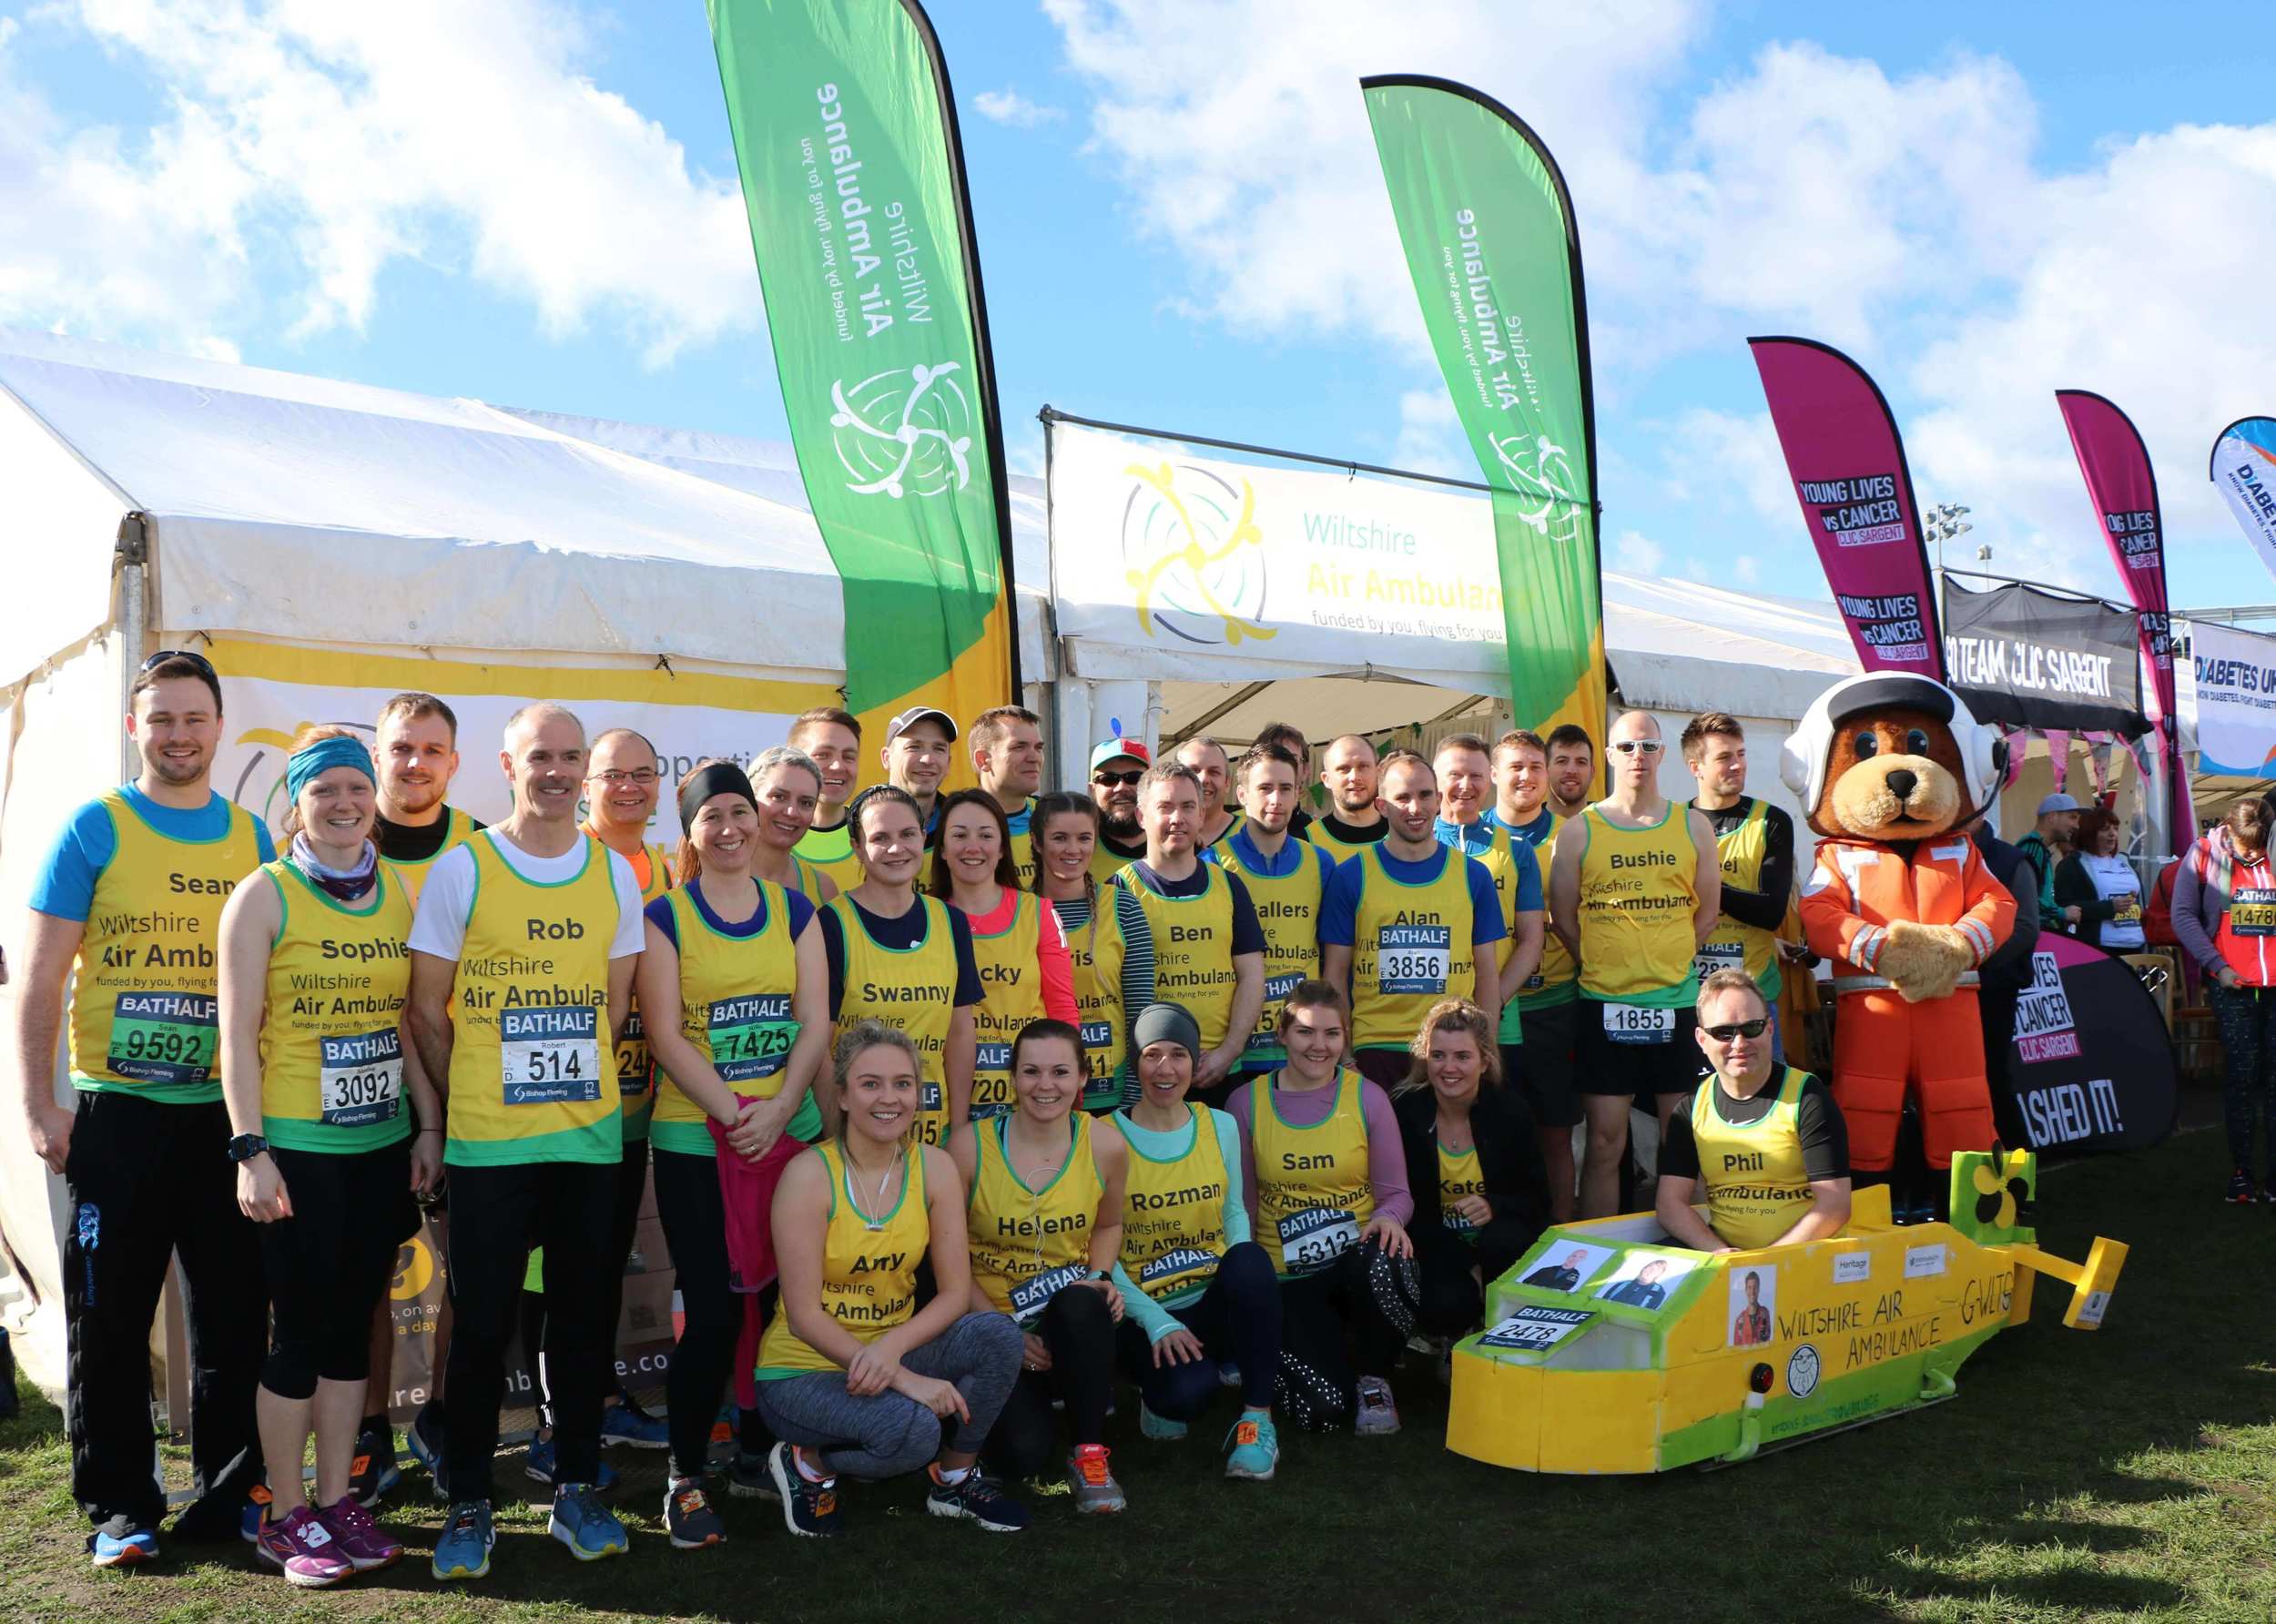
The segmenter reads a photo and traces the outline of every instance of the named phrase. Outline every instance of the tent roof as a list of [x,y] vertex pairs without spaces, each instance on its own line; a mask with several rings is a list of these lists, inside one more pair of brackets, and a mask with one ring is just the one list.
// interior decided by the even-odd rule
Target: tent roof
[[[663,654],[835,677],[842,671],[842,596],[787,444],[557,416],[0,328],[0,387],[130,507],[156,522],[158,603],[153,624],[347,643],[592,654]],[[37,537],[43,573],[108,575],[110,534]],[[1021,580],[1040,584],[1045,573],[1040,487],[1019,481],[1014,542]],[[44,648],[0,648],[1,669],[14,675],[91,627],[49,627]],[[1041,670],[1040,598],[1024,592],[1021,620],[1028,670]]]

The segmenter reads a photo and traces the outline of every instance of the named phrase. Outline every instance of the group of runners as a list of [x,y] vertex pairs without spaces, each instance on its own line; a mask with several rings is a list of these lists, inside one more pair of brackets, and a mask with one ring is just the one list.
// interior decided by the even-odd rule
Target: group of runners
[[[65,1258],[74,1483],[98,1566],[152,1559],[166,1504],[151,1447],[147,1335],[170,1254],[187,1279],[194,1493],[176,1533],[246,1538],[294,1584],[324,1587],[402,1556],[369,1508],[395,1481],[388,1289],[401,1245],[432,1220],[448,1281],[433,1400],[405,1431],[446,1509],[432,1561],[441,1579],[487,1573],[507,1357],[518,1330],[541,1370],[542,1426],[525,1468],[553,1487],[549,1532],[582,1560],[623,1553],[604,1440],[669,1450],[664,1523],[675,1548],[720,1544],[716,1488],[775,1499],[793,1534],[838,1535],[841,1484],[924,1473],[928,1512],[1010,1532],[1028,1522],[1012,1481],[1062,1472],[1079,1513],[1123,1508],[1104,1431],[1118,1384],[1136,1389],[1140,1434],[1174,1441],[1229,1401],[1218,1454],[1228,1478],[1273,1478],[1280,1430],[1395,1432],[1390,1372],[1413,1338],[1444,1347],[1478,1325],[1489,1284],[1554,1221],[1616,1210],[1631,1104],[1668,1127],[1661,1215],[1684,1243],[1757,1243],[1840,1223],[1847,1199],[1838,1111],[1777,1053],[1778,932],[1792,882],[1792,825],[1744,792],[1744,736],[1728,716],[1696,717],[1679,741],[1700,787],[1688,807],[1660,795],[1660,726],[1631,711],[1609,728],[1610,793],[1596,799],[1597,743],[1578,728],[1444,738],[1430,756],[1336,738],[1316,771],[1301,735],[1275,726],[1237,758],[1198,738],[1162,761],[1119,737],[1091,752],[1087,792],[1048,791],[1038,717],[1011,705],[960,724],[924,706],[892,718],[874,758],[847,712],[808,711],[779,746],[667,778],[650,741],[539,702],[513,715],[498,752],[513,810],[489,829],[450,806],[457,720],[432,695],[397,695],[371,729],[305,728],[287,758],[280,858],[265,826],[211,787],[225,685],[202,655],[168,650],[144,665],[127,720],[142,771],[73,816],[34,892],[15,1071],[32,1144],[70,1189]],[[613,1346],[635,1221],[652,1185],[682,1310],[659,1420],[616,1387]],[[1702,1148],[1738,1133],[1769,1155],[1738,1210],[1697,1178]],[[55,1103],[49,1080],[66,1020],[76,1110]],[[666,794],[683,835],[673,851],[647,838]],[[721,1474],[707,1460],[723,1410],[735,1436]],[[960,748],[979,787],[941,793]]]

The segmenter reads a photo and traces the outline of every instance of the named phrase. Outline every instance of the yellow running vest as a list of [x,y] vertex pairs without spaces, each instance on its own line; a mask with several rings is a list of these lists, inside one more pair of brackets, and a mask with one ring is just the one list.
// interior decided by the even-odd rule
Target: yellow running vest
[[1174,1306],[1199,1295],[1214,1276],[1228,1247],[1224,1223],[1224,1205],[1230,1178],[1212,1111],[1188,1101],[1191,1139],[1184,1155],[1167,1160],[1151,1157],[1125,1135],[1129,1151],[1120,1261],[1124,1272],[1150,1298]]
[[909,949],[889,949],[875,942],[850,896],[842,895],[825,906],[839,919],[845,955],[842,995],[833,1039],[862,1019],[873,1017],[903,1030],[917,1046],[921,1068],[920,1110],[914,1136],[924,1143],[943,1144],[948,1132],[945,1080],[945,1058],[958,976],[953,935],[944,903],[920,894],[913,902],[926,913],[924,939]]
[[445,806],[442,815],[446,831],[440,845],[426,858],[413,861],[389,859],[399,874],[414,910],[425,879],[433,864],[453,848],[464,844],[477,832],[473,819],[457,809]]
[[[1515,995],[1522,1009],[1529,1010],[1546,1009],[1570,1002],[1575,995],[1578,970],[1575,962],[1554,930],[1548,929],[1545,921],[1543,951],[1536,972]],[[1568,820],[1556,818],[1552,812],[1547,831],[1533,844],[1545,896],[1558,834]],[[1512,831],[1512,840],[1525,837]],[[1513,990],[1504,988],[1505,1000]]]
[[1726,1122],[1718,1107],[1722,1086],[1715,1077],[1703,1081],[1692,1094],[1690,1120],[1709,1211],[1707,1222],[1720,1238],[1740,1251],[1772,1245],[1810,1208],[1814,1201],[1798,1132],[1798,1102],[1807,1073],[1787,1066],[1776,1085],[1776,1101],[1763,1118],[1743,1126]]
[[1031,893],[1017,893],[1012,920],[994,935],[972,929],[973,950],[982,986],[982,1000],[974,1012],[977,1045],[967,1120],[979,1121],[1010,1112],[1014,1103],[1011,1062],[1013,1041],[1020,1030],[1044,1014],[1038,952],[1042,899]]
[[1095,882],[1102,889],[1133,861],[1143,859],[1144,854],[1143,844],[1134,857],[1123,855],[1109,848],[1102,836],[1094,849],[1089,870]]
[[1336,1101],[1328,1114],[1310,1128],[1293,1127],[1280,1116],[1276,1087],[1283,1071],[1258,1078],[1248,1085],[1252,1089],[1251,1139],[1255,1172],[1259,1241],[1272,1256],[1275,1271],[1284,1276],[1314,1273],[1359,1243],[1359,1236],[1374,1214],[1368,1136],[1362,1099],[1362,1078],[1354,1071],[1343,1071],[1336,1082]]
[[1407,1049],[1431,1005],[1448,996],[1475,995],[1474,914],[1465,855],[1439,847],[1436,878],[1416,885],[1390,875],[1378,845],[1357,856],[1362,879],[1356,909],[1351,975],[1354,1048]]
[[[635,994],[628,1007],[624,1027],[615,1042],[618,1084],[624,1102],[623,1132],[626,1141],[645,1138],[649,1132],[656,1073]],[[647,873],[640,884],[643,906],[668,893],[673,884],[669,857],[665,847],[650,841],[644,844]]]
[[1085,1059],[1086,1081],[1082,1107],[1091,1111],[1112,1111],[1120,1105],[1127,1033],[1121,973],[1125,949],[1115,891],[1099,887],[1088,922],[1073,925],[1063,909],[1082,909],[1080,902],[1052,903],[1067,942]]
[[373,895],[358,908],[342,903],[314,886],[290,863],[279,859],[259,870],[277,891],[281,919],[269,953],[259,1049],[264,1137],[285,1149],[350,1153],[394,1144],[410,1136],[413,1124],[405,1099],[400,1024],[409,984],[409,936],[413,910],[405,888],[388,862],[379,863]]
[[[800,1029],[791,1011],[798,972],[786,893],[779,886],[758,880],[765,923],[755,936],[729,937],[710,924],[688,888],[668,893],[678,945],[682,1034],[740,1099],[773,1100],[785,1085],[787,1059]],[[703,1110],[658,1066],[651,1133],[655,1148],[716,1159],[716,1147]],[[785,1130],[793,1137],[810,1143],[819,1135],[823,1122],[811,1089]]]
[[1230,887],[1214,863],[1201,862],[1196,871],[1207,878],[1204,891],[1194,897],[1171,898],[1159,893],[1133,869],[1124,869],[1113,881],[1137,898],[1148,919],[1156,956],[1156,995],[1159,1000],[1182,1004],[1198,1024],[1203,1052],[1219,1049],[1226,1040],[1236,978],[1233,964],[1233,910]]
[[[828,1174],[830,1203],[824,1235],[821,1305],[851,1335],[865,1344],[910,1319],[916,1309],[917,1272],[928,1255],[930,1230],[922,1148],[909,1142],[898,1194],[889,1209],[871,1218],[859,1203],[876,1200],[875,1190],[855,1194],[841,1145],[830,1140],[814,1147]],[[793,1332],[788,1314],[777,1309],[768,1320],[758,1349],[757,1377],[774,1381],[841,1366],[809,1345]]]
[[1474,1145],[1457,1152],[1439,1143],[1435,1150],[1442,1227],[1474,1243],[1478,1231],[1472,1222],[1456,1210],[1456,1203],[1468,1196],[1485,1194],[1485,1182]]
[[1078,1110],[1071,1113],[1072,1144],[1064,1165],[1041,1190],[1031,1190],[1009,1163],[1004,1147],[1008,1118],[983,1124],[975,1132],[975,1178],[967,1208],[972,1280],[996,1308],[1031,1330],[1056,1292],[1089,1276],[1092,1229],[1105,1190],[1092,1149],[1092,1117]]
[[[1472,856],[1493,878],[1499,915],[1506,935],[1497,946],[1496,967],[1501,978],[1498,982],[1503,1002],[1497,1038],[1503,1044],[1518,1044],[1523,1042],[1517,990],[1508,984],[1507,969],[1516,949],[1519,869],[1519,848],[1530,846],[1498,823],[1489,824],[1490,837],[1484,850]],[[1544,918],[1544,939],[1550,937]]]
[[1580,990],[1585,999],[1651,1009],[1687,1008],[1695,999],[1693,912],[1697,898],[1697,855],[1690,834],[1687,807],[1670,804],[1658,824],[1632,830],[1611,824],[1593,805],[1566,827],[1559,837],[1584,840],[1579,883],[1579,927],[1581,942]]
[[1318,920],[1321,899],[1335,864],[1325,854],[1301,841],[1290,841],[1284,849],[1295,851],[1299,860],[1292,873],[1277,877],[1262,874],[1253,868],[1229,837],[1211,850],[1208,859],[1238,873],[1248,891],[1266,944],[1264,958],[1266,997],[1239,1063],[1245,1070],[1271,1069],[1285,1061],[1285,1052],[1278,1039],[1277,1023],[1286,999],[1299,982],[1320,974]]
[[70,1070],[76,1090],[120,1092],[168,1103],[210,1102],[221,1099],[218,1048],[218,926],[229,895],[261,866],[255,822],[245,810],[227,803],[227,832],[210,842],[186,841],[161,834],[117,790],[98,798],[115,831],[115,853],[97,878],[77,955],[71,1005]]
[[[1776,1000],[1783,984],[1773,932],[1747,925],[1725,914],[1718,917],[1712,935],[1696,955],[1696,970],[1702,978],[1720,968],[1743,969],[1754,978],[1768,1000]],[[1717,837],[1718,855],[1724,883],[1749,891],[1760,889],[1762,868],[1767,854],[1767,804],[1756,798],[1737,827]]]
[[554,884],[527,881],[499,853],[494,835],[468,842],[478,877],[455,981],[445,1160],[452,1165],[516,1164],[543,1162],[615,1163],[622,1159],[621,1106],[608,1006],[609,953],[619,913],[605,846],[581,833],[585,860],[575,877]]
[[862,882],[859,862],[851,849],[848,826],[842,821],[831,829],[810,828],[795,846],[793,854],[816,870],[828,876],[842,892]]
[[1305,839],[1327,854],[1333,863],[1338,866],[1371,848],[1380,844],[1380,840],[1358,843],[1353,843],[1341,840],[1329,832],[1324,820],[1316,818],[1306,830]]

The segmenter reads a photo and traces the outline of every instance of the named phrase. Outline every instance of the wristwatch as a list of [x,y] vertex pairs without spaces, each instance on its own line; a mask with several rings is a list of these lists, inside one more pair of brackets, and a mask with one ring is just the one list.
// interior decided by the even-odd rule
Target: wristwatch
[[270,1147],[265,1138],[257,1134],[247,1133],[234,1136],[228,1143],[228,1157],[232,1163],[240,1164],[255,1156],[267,1152]]

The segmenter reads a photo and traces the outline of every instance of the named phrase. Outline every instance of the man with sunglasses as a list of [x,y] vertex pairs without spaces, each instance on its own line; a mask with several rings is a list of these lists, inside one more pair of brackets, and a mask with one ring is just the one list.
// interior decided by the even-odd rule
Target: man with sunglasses
[[[1773,1061],[1769,1038],[1769,1001],[1745,971],[1721,968],[1704,978],[1697,1000],[1696,1043],[1713,1071],[1668,1122],[1660,1153],[1655,1216],[1672,1240],[1698,1251],[1719,1252],[1796,1244],[1836,1234],[1849,1220],[1852,1191],[1845,1126],[1838,1106],[1819,1079]],[[1696,1198],[1706,1205],[1703,1220],[1692,1204]]]
[[1613,723],[1608,741],[1613,780],[1610,793],[1560,829],[1550,871],[1550,925],[1578,965],[1580,994],[1576,1040],[1576,1089],[1583,1097],[1588,1130],[1581,1178],[1581,1215],[1589,1219],[1610,1214],[1618,1205],[1631,1101],[1656,1111],[1663,1126],[1696,1078],[1697,1063],[1688,1034],[1698,983],[1693,959],[1719,917],[1721,871],[1713,833],[1703,814],[1671,805],[1656,783],[1664,745],[1658,722],[1648,712],[1630,710]]
[[[267,828],[212,788],[208,777],[221,736],[222,691],[212,664],[195,653],[162,651],[144,663],[131,687],[125,728],[141,760],[137,776],[74,812],[34,881],[16,1008],[14,1083],[31,1148],[67,1182],[71,1216],[62,1265],[70,1378],[66,1406],[74,1497],[95,1528],[86,1544],[98,1568],[154,1560],[166,1502],[151,1436],[148,1340],[170,1254],[178,1254],[187,1286],[193,1503],[174,1528],[193,1539],[234,1536],[260,1466],[253,1403],[268,1335],[259,1237],[237,1202],[235,1165],[266,1148],[258,1135],[232,1138],[217,1067],[218,923],[229,893],[276,853]],[[57,1104],[53,1083],[67,980],[76,976],[68,1002],[69,1072],[75,1107]]]
[[1094,880],[1102,887],[1125,866],[1146,857],[1146,837],[1139,812],[1138,784],[1151,765],[1151,753],[1143,744],[1117,736],[1099,743],[1091,753],[1089,782],[1092,798],[1099,812],[1101,825],[1090,870]]

